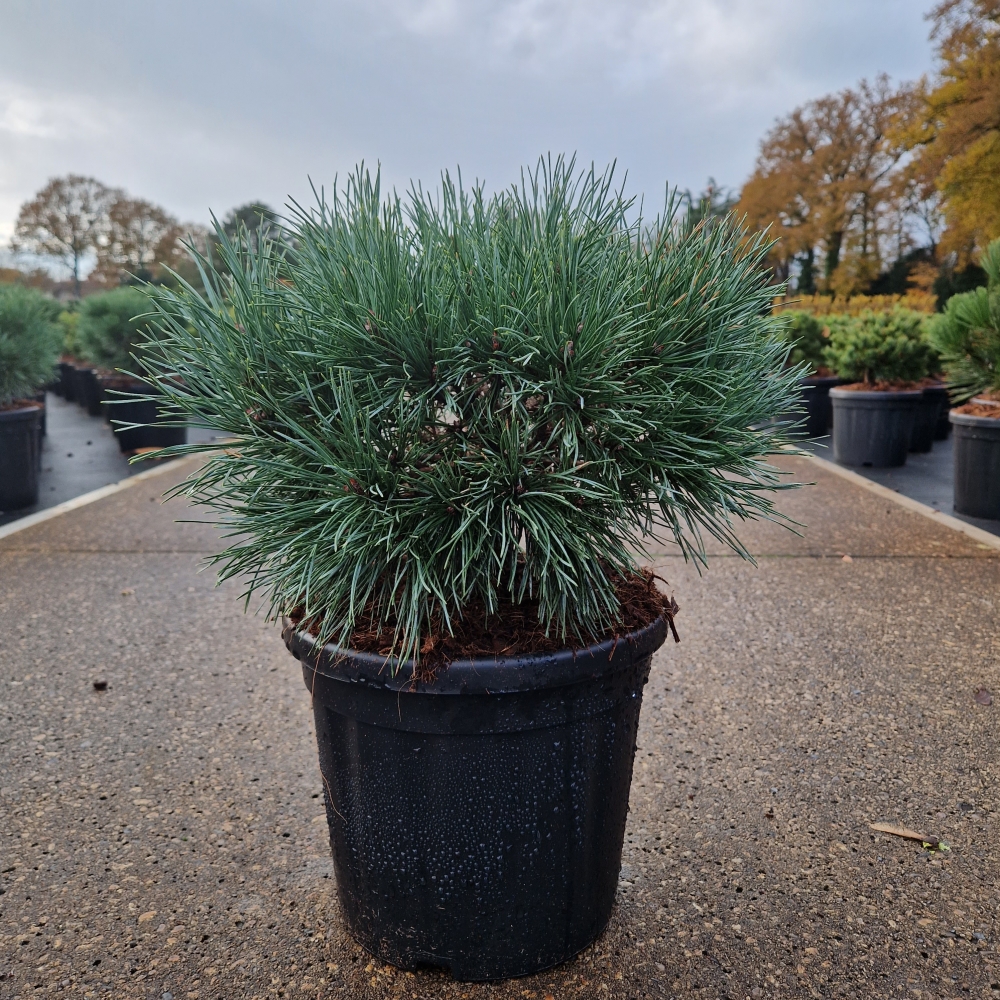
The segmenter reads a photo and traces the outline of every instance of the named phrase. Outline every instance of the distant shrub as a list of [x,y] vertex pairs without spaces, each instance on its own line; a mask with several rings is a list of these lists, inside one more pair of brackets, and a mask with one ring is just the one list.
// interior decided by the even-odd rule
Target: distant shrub
[[1000,390],[1000,240],[995,240],[988,247],[981,262],[988,279],[988,286],[954,295],[948,301],[944,312],[931,323],[930,339],[939,352],[950,390],[956,402],[963,402],[980,393]]
[[15,400],[32,396],[37,390],[51,379],[60,348],[60,331],[55,321],[60,307],[50,298],[38,291],[19,285],[2,285],[0,289],[0,407],[9,404]]
[[71,356],[77,356],[77,336],[79,320],[79,311],[62,310],[57,318],[62,337],[62,353]]
[[94,295],[85,299],[80,309],[76,338],[76,352],[82,359],[99,368],[112,370],[120,368],[131,369],[135,367],[132,356],[147,337],[146,328],[147,320],[141,317],[149,312],[150,304],[146,294],[137,287],[123,287],[108,292]]
[[807,312],[789,310],[782,313],[783,325],[781,329],[781,337],[791,346],[788,363],[794,365],[806,363],[814,372],[826,365],[825,350],[829,343],[829,336],[825,325]]
[[897,308],[891,312],[865,312],[858,316],[844,315],[828,317],[830,334],[828,347],[825,352],[826,363],[843,378],[859,382],[910,382],[925,378],[936,367],[937,357],[927,338],[926,329],[928,317],[924,314]]

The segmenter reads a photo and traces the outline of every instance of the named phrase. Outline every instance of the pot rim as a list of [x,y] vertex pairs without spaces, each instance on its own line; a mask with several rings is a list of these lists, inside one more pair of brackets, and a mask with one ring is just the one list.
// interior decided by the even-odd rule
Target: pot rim
[[495,695],[540,690],[574,684],[614,671],[652,654],[666,639],[668,627],[665,617],[661,616],[643,628],[578,649],[567,648],[554,652],[521,654],[507,658],[478,658],[454,660],[430,682],[413,680],[413,660],[406,661],[395,675],[390,674],[395,660],[382,655],[342,649],[330,642],[317,653],[315,638],[298,631],[288,618],[282,617],[282,637],[290,653],[302,662],[306,675],[317,675],[333,681],[362,684],[404,693],[457,695],[468,694]]
[[32,400],[29,405],[21,406],[15,409],[10,409],[0,410],[0,421],[13,421],[27,419],[28,415],[40,414],[45,407],[44,403]]
[[949,420],[951,424],[968,427],[976,427],[988,429],[1000,429],[1000,413],[995,417],[977,416],[977,415],[957,413],[954,409],[949,412]]
[[923,394],[923,389],[907,390],[852,390],[844,388],[832,387],[829,392],[832,398],[843,400],[853,399],[870,401],[871,400],[887,400],[914,401],[919,400]]

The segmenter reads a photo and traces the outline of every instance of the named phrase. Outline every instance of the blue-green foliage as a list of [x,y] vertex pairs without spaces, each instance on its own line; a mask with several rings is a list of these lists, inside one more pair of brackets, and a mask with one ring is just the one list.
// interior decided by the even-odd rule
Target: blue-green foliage
[[601,634],[620,614],[612,577],[635,569],[635,542],[663,529],[686,555],[704,562],[703,530],[745,555],[732,521],[777,515],[771,497],[780,477],[762,458],[784,443],[767,418],[791,408],[802,371],[785,367],[787,349],[769,315],[773,293],[763,265],[768,243],[745,235],[731,219],[685,230],[671,212],[648,223],[634,217],[608,175],[580,174],[561,160],[542,164],[519,185],[490,198],[479,188],[464,192],[446,177],[441,192],[382,198],[378,180],[361,170],[330,200],[293,213],[294,258],[265,239],[242,239],[238,247],[217,229],[225,276],[201,262],[208,293],[157,291],[159,363],[146,363],[151,381],[196,423],[236,439],[183,485],[182,491],[217,510],[236,540],[218,559],[225,575],[248,574],[251,589],[267,592],[273,614],[301,608],[323,635],[347,644],[363,606],[396,635],[395,652],[415,655],[432,619],[448,624],[475,600],[493,611],[505,600],[538,599],[540,618],[563,637]]

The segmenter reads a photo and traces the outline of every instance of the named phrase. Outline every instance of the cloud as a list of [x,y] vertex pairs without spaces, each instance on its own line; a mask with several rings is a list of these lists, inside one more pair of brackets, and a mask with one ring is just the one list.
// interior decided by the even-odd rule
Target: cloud
[[461,164],[464,175],[502,186],[542,152],[578,151],[581,161],[618,162],[629,169],[632,190],[658,200],[666,181],[696,189],[710,175],[734,187],[750,172],[759,139],[775,118],[809,99],[885,70],[898,79],[917,76],[931,65],[925,25],[916,0],[841,0],[835,5],[796,0],[281,0],[175,0],[168,6],[107,0],[10,1],[0,39],[0,238],[9,233],[18,206],[54,174],[86,173],[162,204],[183,219],[205,222],[210,208],[222,213],[235,204],[260,197],[280,206],[289,194],[308,199],[308,177],[325,184],[360,161],[381,162],[387,183],[405,188],[411,176],[433,184],[442,168]]

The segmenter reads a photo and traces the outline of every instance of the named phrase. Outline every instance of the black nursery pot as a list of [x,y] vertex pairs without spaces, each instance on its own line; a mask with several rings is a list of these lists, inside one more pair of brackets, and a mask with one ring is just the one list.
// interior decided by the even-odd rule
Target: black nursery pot
[[39,486],[38,475],[39,469],[40,430],[41,408],[32,405],[20,408],[0,411],[0,511],[7,512],[31,506],[38,502]]
[[1000,520],[1000,418],[983,417],[951,412],[949,418],[954,430],[954,508],[956,512],[973,517]]
[[947,413],[948,397],[947,391],[943,386],[933,385],[923,387],[921,400],[916,411],[909,450],[915,453],[926,453],[932,450],[934,440],[939,439],[937,435],[939,422],[942,409]]
[[[107,414],[116,434],[121,452],[131,452],[141,448],[162,448],[185,443],[187,438],[186,427],[163,426],[162,421],[173,419],[159,404],[151,400],[123,400],[119,396],[105,390],[104,401],[107,406]],[[138,382],[124,388],[118,383],[114,392],[149,392],[148,387]],[[147,424],[147,426],[128,428],[119,424]]]
[[85,408],[90,416],[102,416],[101,402],[102,398],[102,391],[97,373],[94,369],[85,367],[78,367],[75,374],[76,382],[76,398],[78,403]]
[[829,393],[830,389],[842,384],[844,380],[835,376],[811,376],[804,379],[800,385],[807,416],[805,431],[808,438],[820,437],[827,434],[832,422],[832,411]]
[[72,363],[64,361],[59,361],[58,366],[60,375],[59,382],[60,386],[59,393],[62,397],[71,402],[75,401],[75,367]]
[[575,651],[453,662],[431,683],[414,682],[410,663],[392,678],[384,657],[317,645],[286,622],[283,639],[302,664],[306,687],[312,692],[319,754],[339,897],[351,935],[378,958],[408,971],[424,965],[448,969],[457,980],[484,981],[530,974],[563,962],[587,946],[607,926],[617,887],[643,686],[648,678],[651,655],[663,642],[668,627],[662,618],[626,637]]
[[863,390],[858,391],[835,387],[830,392],[834,415],[833,436],[834,459],[839,463],[850,466],[893,467],[904,465],[910,445],[917,410],[922,400],[922,390],[891,391]]

